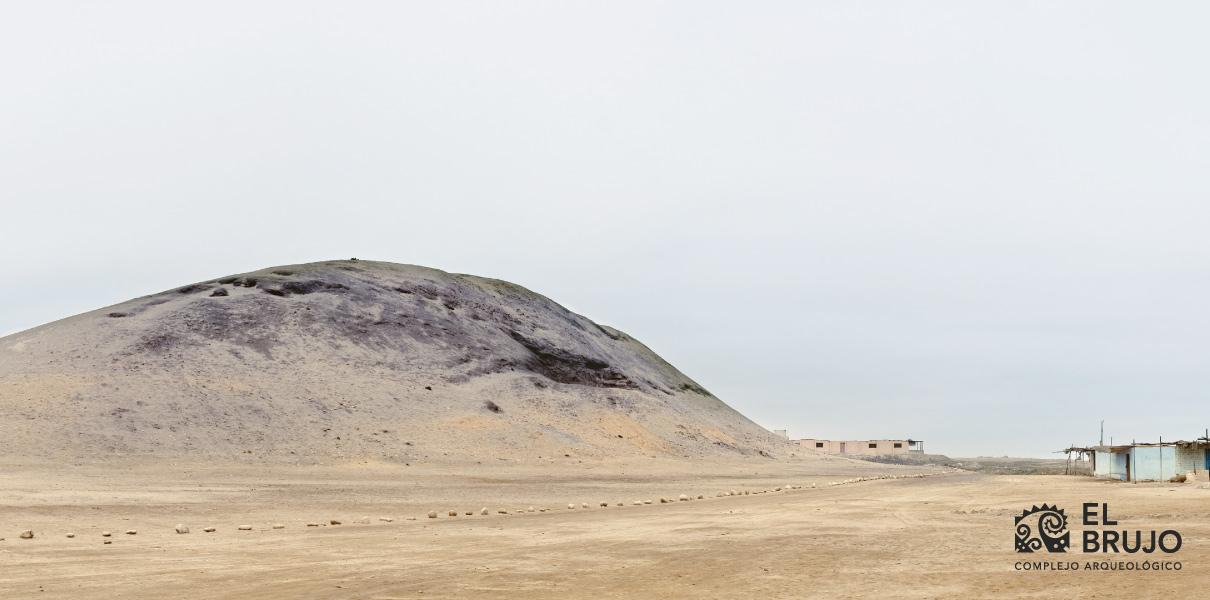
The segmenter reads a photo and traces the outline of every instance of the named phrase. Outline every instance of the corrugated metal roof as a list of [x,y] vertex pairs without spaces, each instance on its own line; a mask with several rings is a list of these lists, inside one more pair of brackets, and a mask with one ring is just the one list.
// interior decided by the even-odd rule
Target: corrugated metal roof
[[1210,446],[1210,442],[1198,440],[1193,441],[1181,440],[1174,441],[1154,442],[1139,442],[1128,444],[1122,444],[1093,446],[1089,449],[1097,451],[1106,452],[1124,451],[1136,447],[1162,447],[1191,446],[1195,447],[1200,446]]

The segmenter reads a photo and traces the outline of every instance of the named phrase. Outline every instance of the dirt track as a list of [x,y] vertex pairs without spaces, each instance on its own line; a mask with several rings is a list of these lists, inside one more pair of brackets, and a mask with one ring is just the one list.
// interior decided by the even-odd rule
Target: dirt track
[[[1072,477],[955,474],[827,486],[828,482],[877,472],[866,466],[826,461],[783,468],[755,462],[680,474],[664,463],[602,469],[580,465],[555,478],[548,469],[498,469],[458,475],[435,468],[403,474],[389,467],[285,469],[255,481],[247,469],[182,469],[174,480],[159,470],[133,469],[119,479],[89,468],[51,474],[40,469],[8,469],[1,478],[0,598],[415,598],[800,597],[1152,597],[1166,592],[1198,594],[1210,568],[1210,491],[1193,485],[1123,485]],[[1038,573],[1014,571],[1014,562],[1031,556],[1013,552],[1012,517],[1025,507],[1046,501],[1063,505],[1077,531],[1081,502],[1109,502],[1121,528],[1179,528],[1184,539],[1179,573]],[[766,490],[785,483],[808,485],[807,489],[716,498],[718,490]],[[660,505],[660,497],[681,493],[705,494],[706,499]],[[1087,560],[1079,551],[1065,555],[1034,555],[1033,559]],[[189,535],[173,534],[172,525],[184,521],[193,529]],[[476,510],[476,516],[446,517],[447,509]],[[533,505],[549,512],[497,515]],[[35,540],[16,539],[26,526],[36,529]],[[333,518],[343,520],[340,526],[305,527]],[[112,545],[102,545],[101,528],[113,531]],[[256,526],[252,532],[234,530],[243,521]],[[631,502],[651,498],[656,503],[634,507]],[[439,519],[425,518],[429,509],[442,511]],[[491,507],[492,516],[478,516],[481,506]],[[373,519],[369,525],[354,522],[365,514]]]

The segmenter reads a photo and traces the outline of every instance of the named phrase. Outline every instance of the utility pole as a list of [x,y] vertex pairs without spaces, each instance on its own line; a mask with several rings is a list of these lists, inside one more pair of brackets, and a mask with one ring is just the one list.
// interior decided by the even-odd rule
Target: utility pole
[[1104,445],[1104,422],[1103,418],[1100,422],[1100,432],[1099,445]]

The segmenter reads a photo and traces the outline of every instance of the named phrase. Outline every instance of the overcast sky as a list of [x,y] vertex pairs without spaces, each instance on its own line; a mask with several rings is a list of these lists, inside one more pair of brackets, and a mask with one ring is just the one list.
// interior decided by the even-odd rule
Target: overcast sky
[[1210,143],[1207,7],[1204,3],[1024,2],[301,2],[13,2],[0,10],[0,335],[188,282],[280,264],[351,257],[413,263],[514,281],[637,337],[754,421],[801,438],[915,437],[943,453],[1042,456],[1072,442],[1095,442],[1100,417],[1115,440],[1194,437],[1210,424]]

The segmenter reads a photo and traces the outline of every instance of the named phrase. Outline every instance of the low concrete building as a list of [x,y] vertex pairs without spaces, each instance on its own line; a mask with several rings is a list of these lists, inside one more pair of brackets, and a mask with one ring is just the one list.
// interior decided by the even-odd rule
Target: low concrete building
[[1130,444],[1092,447],[1092,472],[1095,477],[1134,482],[1147,481],[1167,481],[1178,475],[1192,474],[1200,479],[1210,468],[1210,443],[1201,440]]
[[845,440],[844,441],[815,439],[793,440],[799,445],[821,452],[851,455],[886,455],[916,453],[924,453],[923,441],[910,439]]

